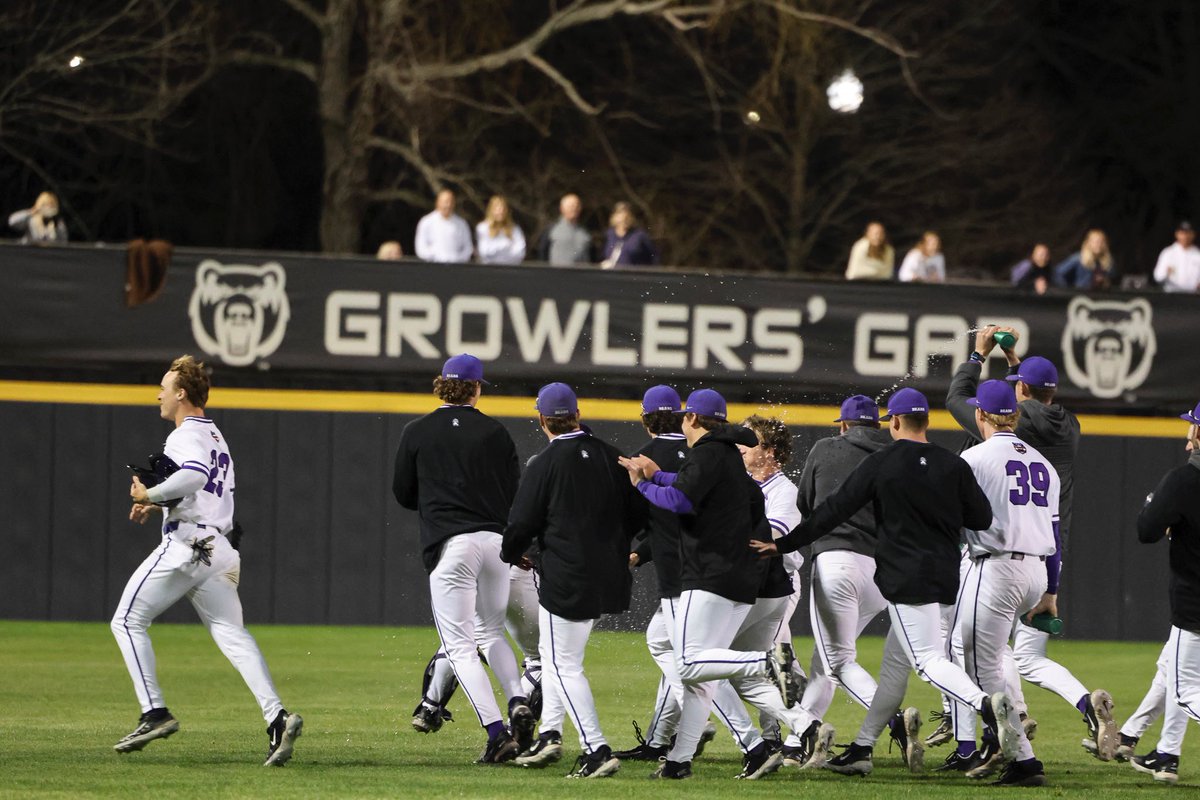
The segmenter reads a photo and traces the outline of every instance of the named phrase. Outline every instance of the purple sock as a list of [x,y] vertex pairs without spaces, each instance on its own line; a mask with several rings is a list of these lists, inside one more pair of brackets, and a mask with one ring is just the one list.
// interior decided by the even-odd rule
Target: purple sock
[[969,756],[976,751],[976,744],[974,740],[959,740],[957,746],[957,752],[960,756],[965,757]]
[[1087,710],[1090,704],[1090,695],[1085,695],[1076,703],[1076,707],[1081,713],[1086,715]]
[[495,739],[506,734],[506,727],[502,721],[497,721],[487,725],[486,728],[488,734],[489,740]]

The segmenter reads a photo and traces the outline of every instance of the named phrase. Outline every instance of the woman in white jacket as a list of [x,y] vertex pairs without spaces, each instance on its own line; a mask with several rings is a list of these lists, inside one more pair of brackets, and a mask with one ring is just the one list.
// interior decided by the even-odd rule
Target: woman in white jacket
[[526,251],[526,241],[522,230],[512,219],[511,212],[506,198],[500,195],[495,195],[489,200],[484,220],[476,226],[477,255],[482,263],[511,264],[518,264],[524,259]]
[[941,251],[940,237],[934,231],[926,231],[918,244],[906,254],[898,273],[898,280],[902,282],[944,283],[946,278],[944,257]]

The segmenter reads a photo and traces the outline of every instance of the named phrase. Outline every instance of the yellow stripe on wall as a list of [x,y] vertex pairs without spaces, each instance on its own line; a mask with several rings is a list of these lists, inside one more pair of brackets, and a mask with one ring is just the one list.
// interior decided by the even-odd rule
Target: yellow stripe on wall
[[[436,406],[436,399],[430,394],[310,390],[215,388],[210,393],[209,409],[221,409],[369,413],[422,414]],[[0,402],[58,403],[100,405],[155,406],[158,386],[22,381],[0,381]],[[1084,435],[1166,438],[1183,438],[1187,425],[1175,417],[1141,417],[1106,415],[1082,415],[1080,421]],[[740,420],[754,413],[777,416],[790,425],[799,426],[831,427],[839,412],[838,407],[793,404],[761,405],[734,403],[729,406],[730,420]],[[580,410],[584,419],[612,421],[637,421],[640,414],[640,401],[580,398]],[[532,418],[534,414],[534,397],[485,396],[480,401],[480,409],[493,416],[511,418]],[[931,413],[931,427],[936,430],[957,430],[958,426],[946,410]]]

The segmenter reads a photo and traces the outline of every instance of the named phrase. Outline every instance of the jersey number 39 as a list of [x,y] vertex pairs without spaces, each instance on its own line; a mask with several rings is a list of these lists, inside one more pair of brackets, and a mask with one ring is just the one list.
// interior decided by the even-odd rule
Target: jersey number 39
[[1022,507],[1032,501],[1035,506],[1044,507],[1048,505],[1047,492],[1050,486],[1050,474],[1046,465],[1039,462],[1033,462],[1027,465],[1023,461],[1011,460],[1006,463],[1006,469],[1008,476],[1015,479],[1015,488],[1010,489],[1009,496],[1010,504]]
[[223,489],[230,462],[230,456],[226,453],[214,450],[210,451],[210,464],[208,481],[203,490],[215,494],[220,498],[223,494]]

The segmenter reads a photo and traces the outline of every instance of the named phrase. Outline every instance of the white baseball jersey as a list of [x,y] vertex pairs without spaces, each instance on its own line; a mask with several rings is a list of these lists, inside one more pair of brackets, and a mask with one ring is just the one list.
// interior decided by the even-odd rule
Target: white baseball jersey
[[215,528],[223,534],[229,531],[233,524],[235,475],[233,462],[225,440],[213,421],[207,418],[188,416],[166,439],[163,452],[182,469],[193,470],[206,476],[207,482],[201,489],[185,497],[173,508],[167,509],[165,522],[179,521],[196,523]]
[[970,554],[974,557],[986,554],[1021,553],[1037,556],[1052,556],[1056,550],[1054,527],[1058,520],[1060,481],[1056,471],[1038,451],[1010,432],[997,432],[988,440],[965,451],[961,456],[971,467],[976,479],[992,506],[993,520],[991,527],[983,531],[965,530],[965,538]]
[[[776,539],[786,535],[801,522],[802,517],[798,509],[798,487],[781,472],[777,472],[759,484],[764,494],[765,511],[772,530],[772,537]],[[797,552],[782,555],[785,569],[790,572],[798,571],[803,563],[803,556]]]

